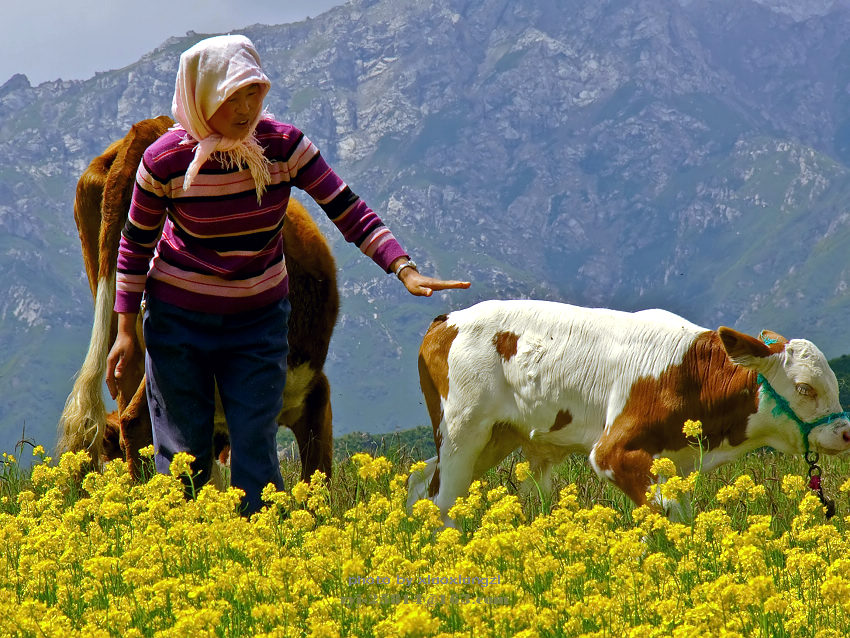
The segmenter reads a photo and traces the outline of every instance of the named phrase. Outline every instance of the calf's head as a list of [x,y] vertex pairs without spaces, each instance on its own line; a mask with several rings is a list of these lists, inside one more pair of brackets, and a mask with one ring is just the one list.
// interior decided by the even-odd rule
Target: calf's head
[[838,382],[824,355],[812,342],[802,339],[788,340],[775,333],[763,331],[761,340],[722,326],[717,332],[732,363],[749,368],[757,373],[759,404],[756,418],[771,430],[768,445],[787,453],[803,453],[811,450],[831,454],[840,454],[850,451],[850,421],[840,405]]

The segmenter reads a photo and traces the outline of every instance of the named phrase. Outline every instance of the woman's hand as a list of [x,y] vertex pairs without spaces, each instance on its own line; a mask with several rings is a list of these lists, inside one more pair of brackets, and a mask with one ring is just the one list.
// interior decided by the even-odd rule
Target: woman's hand
[[[400,271],[398,276],[409,292],[414,295],[419,296],[431,296],[434,290],[459,289],[465,289],[470,287],[470,282],[451,280],[443,280],[430,277],[422,274],[412,267],[406,267]],[[406,258],[400,258],[391,263],[391,269],[394,273],[397,267],[402,263],[408,261]]]
[[106,383],[111,396],[114,400],[118,394],[118,383],[129,362],[133,358],[136,351],[136,340],[135,329],[137,313],[119,313],[117,335],[107,359]]

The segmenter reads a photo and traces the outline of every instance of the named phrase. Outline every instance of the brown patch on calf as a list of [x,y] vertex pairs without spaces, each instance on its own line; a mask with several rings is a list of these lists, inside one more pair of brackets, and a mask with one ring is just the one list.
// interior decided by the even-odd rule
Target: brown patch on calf
[[504,361],[508,361],[517,354],[519,335],[512,332],[506,331],[500,331],[494,335],[492,342],[497,351]]
[[565,410],[560,410],[557,414],[553,425],[549,431],[557,431],[562,429],[571,423],[573,419],[571,413]]
[[458,329],[447,324],[447,315],[441,315],[433,321],[426,334],[420,347],[419,358],[419,364],[420,382],[433,423],[436,413],[432,408],[432,404],[429,400],[429,394],[432,399],[437,396],[436,408],[439,408],[439,397],[447,398],[449,390],[449,382],[448,355],[453,342],[458,333]]
[[676,451],[689,445],[681,429],[686,419],[701,420],[703,427],[703,435],[710,449],[717,448],[725,439],[733,447],[745,442],[747,417],[757,411],[756,372],[731,362],[716,331],[706,331],[698,336],[684,356],[681,364],[670,367],[657,378],[645,377],[638,379],[630,388],[629,397],[621,413],[604,433],[596,447],[595,460],[600,470],[612,470],[614,482],[637,504],[643,504],[650,477],[649,472],[653,457],[663,450]]
[[[442,420],[441,398],[447,398],[449,390],[449,370],[448,357],[452,344],[458,333],[458,328],[447,324],[447,314],[436,317],[425,334],[420,348],[418,361],[420,384],[432,425],[434,439],[439,463],[442,437],[439,427]],[[429,487],[429,495],[434,496],[439,490],[440,479],[438,464]]]

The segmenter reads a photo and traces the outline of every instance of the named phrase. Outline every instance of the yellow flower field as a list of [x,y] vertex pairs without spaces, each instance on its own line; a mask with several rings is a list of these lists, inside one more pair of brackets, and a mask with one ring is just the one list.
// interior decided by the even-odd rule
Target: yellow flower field
[[[489,473],[452,511],[459,528],[444,530],[434,504],[420,500],[409,514],[405,508],[407,472],[386,458],[359,454],[339,466],[330,485],[318,474],[310,485],[299,483],[283,493],[265,492],[272,504],[248,521],[236,514],[239,493],[205,488],[187,502],[178,475],[186,460],[175,463],[172,476],[156,476],[134,485],[121,461],[108,464],[102,472],[83,475],[86,454],[65,455],[56,464],[36,447],[36,464],[27,472],[7,453],[0,462],[0,636],[62,637],[211,636],[616,636],[807,636],[823,638],[850,635],[850,504],[846,462],[830,467],[839,513],[828,523],[800,473],[754,481],[748,472],[701,482],[706,495],[695,494],[697,515],[687,523],[674,523],[645,507],[634,510],[607,496],[587,500],[585,479],[603,494],[600,481],[585,473],[578,482],[563,481],[552,504],[517,496],[515,482],[529,474],[526,464]],[[699,482],[693,477],[679,481],[676,490],[693,490]]]

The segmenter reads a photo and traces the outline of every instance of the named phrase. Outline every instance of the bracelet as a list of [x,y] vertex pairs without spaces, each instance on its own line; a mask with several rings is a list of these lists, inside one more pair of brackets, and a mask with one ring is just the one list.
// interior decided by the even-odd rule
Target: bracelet
[[401,272],[406,268],[411,268],[418,272],[418,268],[414,261],[408,259],[407,261],[402,263],[395,269],[395,275],[400,279]]

